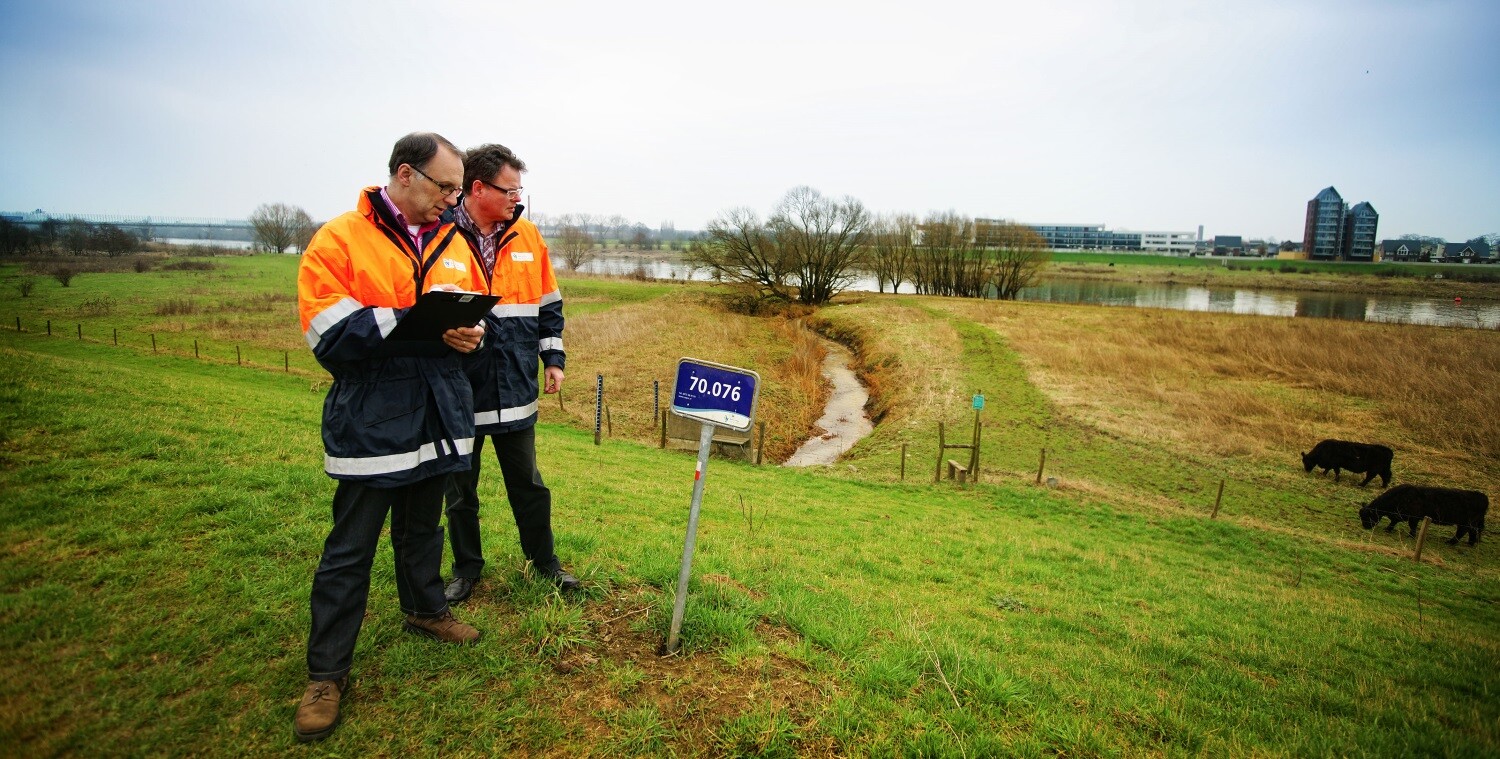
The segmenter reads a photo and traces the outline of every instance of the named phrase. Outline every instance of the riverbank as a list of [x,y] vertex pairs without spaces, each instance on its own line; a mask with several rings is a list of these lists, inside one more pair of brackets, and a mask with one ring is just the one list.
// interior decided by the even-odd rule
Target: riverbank
[[1063,261],[1053,263],[1043,273],[1046,278],[1142,283],[1172,283],[1213,287],[1383,295],[1450,299],[1454,298],[1500,300],[1500,282],[1463,281],[1449,276],[1437,279],[1430,277],[1385,276],[1353,272],[1334,272],[1299,269],[1285,272],[1272,268],[1241,269],[1223,265],[1177,266],[1148,263],[1123,263],[1119,264]]

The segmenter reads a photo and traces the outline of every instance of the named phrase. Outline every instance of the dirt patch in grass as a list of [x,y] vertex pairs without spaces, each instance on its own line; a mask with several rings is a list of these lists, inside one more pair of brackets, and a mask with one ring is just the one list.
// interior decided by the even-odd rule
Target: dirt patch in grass
[[[735,666],[712,652],[659,656],[661,636],[642,622],[661,595],[650,588],[625,589],[604,600],[587,604],[584,613],[593,628],[593,645],[572,651],[554,666],[562,687],[545,689],[550,702],[535,705],[552,711],[562,722],[579,727],[589,745],[603,748],[619,738],[619,728],[610,724],[610,717],[629,709],[654,708],[666,730],[662,742],[679,755],[720,753],[723,725],[752,712],[767,711],[784,714],[797,727],[809,725],[827,699],[824,691],[806,667],[788,654],[801,640],[794,632],[763,622],[756,624],[756,637],[766,645],[764,652],[744,657]],[[804,736],[796,743],[799,755],[833,755],[834,743]],[[712,575],[704,580],[740,587],[732,579]],[[567,695],[552,702],[549,697],[560,691]]]

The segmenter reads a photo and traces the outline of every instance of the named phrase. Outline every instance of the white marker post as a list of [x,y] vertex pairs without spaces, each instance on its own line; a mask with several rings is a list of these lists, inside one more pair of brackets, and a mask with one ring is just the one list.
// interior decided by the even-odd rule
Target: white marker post
[[759,381],[758,373],[725,365],[688,358],[679,361],[671,408],[672,413],[701,422],[700,442],[687,529],[669,635],[665,647],[665,654],[675,653],[679,647],[679,635],[684,614],[701,503],[706,480],[706,472],[715,426],[723,427],[742,432],[748,432],[752,428]]

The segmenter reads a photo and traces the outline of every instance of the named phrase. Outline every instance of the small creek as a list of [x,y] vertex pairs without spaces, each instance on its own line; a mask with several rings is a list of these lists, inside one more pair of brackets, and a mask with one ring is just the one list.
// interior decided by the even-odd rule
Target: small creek
[[833,389],[823,415],[815,424],[825,431],[822,435],[808,439],[782,466],[809,466],[831,464],[860,440],[873,432],[873,425],[863,409],[868,400],[868,392],[849,367],[852,357],[850,351],[842,345],[825,339],[824,343],[827,353],[822,365],[822,373],[832,381]]

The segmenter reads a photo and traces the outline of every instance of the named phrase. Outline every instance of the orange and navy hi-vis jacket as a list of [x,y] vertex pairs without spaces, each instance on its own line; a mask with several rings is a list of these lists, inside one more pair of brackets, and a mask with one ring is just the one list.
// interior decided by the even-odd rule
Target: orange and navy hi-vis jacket
[[319,362],[334,378],[324,404],[322,428],[326,472],[336,479],[361,481],[376,487],[393,487],[468,468],[474,433],[472,393],[458,354],[441,342],[387,342],[386,337],[420,294],[445,283],[474,293],[487,291],[485,275],[468,242],[451,223],[440,224],[424,236],[419,251],[390,211],[377,186],[363,190],[356,209],[331,220],[316,233],[303,254],[298,275],[299,312],[305,336]]
[[[501,229],[493,271],[487,272],[490,294],[502,296],[486,317],[486,347],[464,356],[462,362],[472,384],[475,406],[474,420],[478,434],[505,433],[533,426],[537,419],[539,365],[565,367],[563,301],[550,260],[547,246],[535,224],[521,216],[524,206],[516,205],[514,219]],[[466,236],[473,232],[460,228]],[[470,243],[477,250],[477,240]]]

